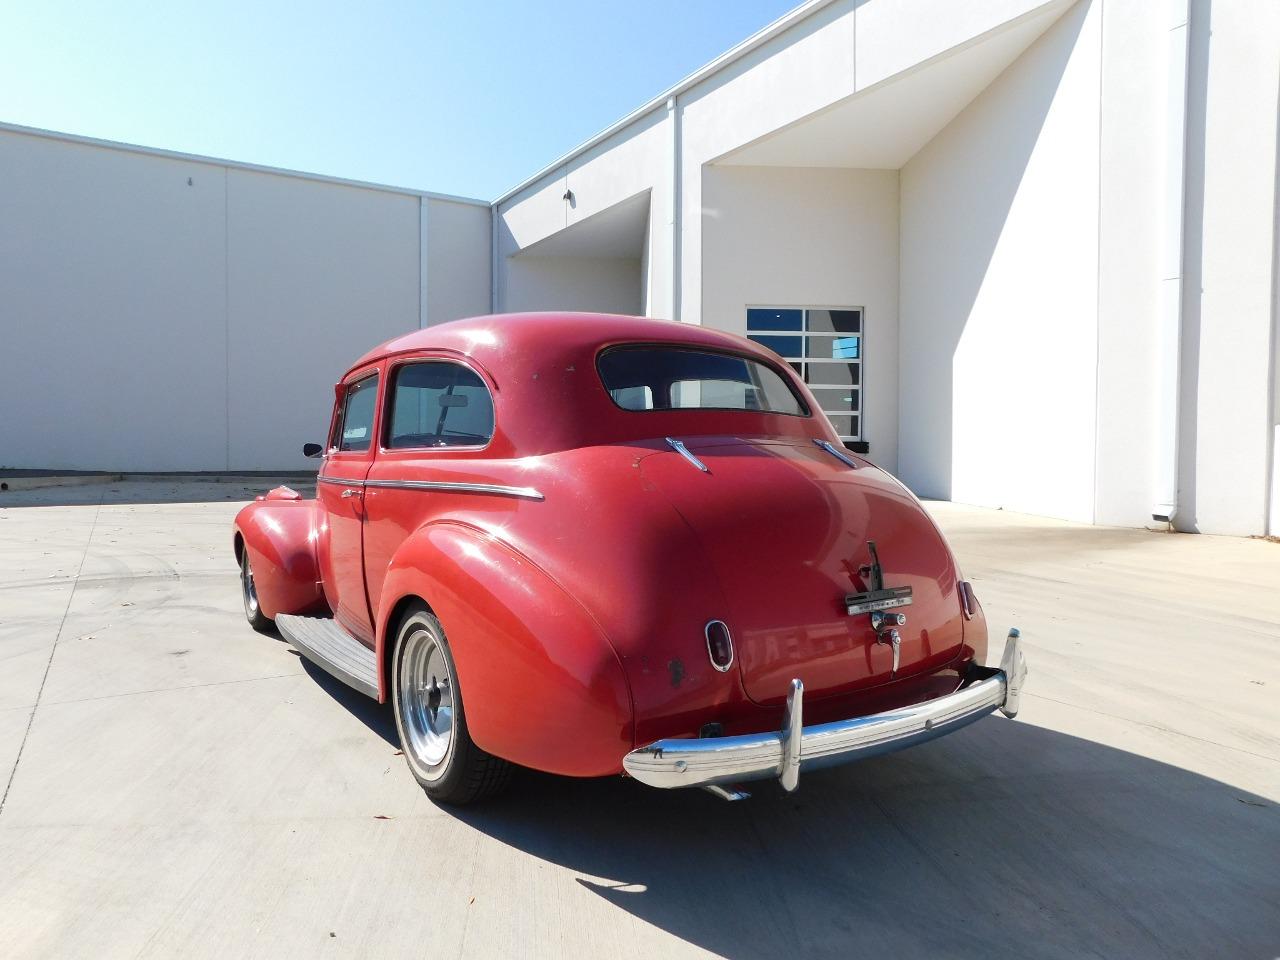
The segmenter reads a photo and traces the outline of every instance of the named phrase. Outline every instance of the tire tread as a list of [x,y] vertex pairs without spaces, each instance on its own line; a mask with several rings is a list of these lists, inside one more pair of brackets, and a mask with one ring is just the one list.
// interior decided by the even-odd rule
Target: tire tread
[[500,794],[509,786],[514,772],[513,766],[510,762],[486,753],[472,744],[471,748],[475,755],[469,758],[464,782],[448,802],[458,805],[466,804]]

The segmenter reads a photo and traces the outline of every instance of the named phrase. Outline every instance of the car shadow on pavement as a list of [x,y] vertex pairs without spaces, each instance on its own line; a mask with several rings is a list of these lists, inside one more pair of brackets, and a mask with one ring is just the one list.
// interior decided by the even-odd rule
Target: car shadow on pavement
[[390,745],[398,749],[400,744],[391,709],[388,704],[383,704],[343,683],[303,656],[298,654],[304,670],[324,691],[369,729]]
[[454,817],[505,843],[576,872],[580,885],[647,923],[725,957],[1149,957],[1188,956],[1275,957],[1280,947],[1280,808],[1271,800],[1151,759],[1021,722],[993,718],[942,740],[891,756],[802,776],[800,791],[788,797],[773,783],[760,783],[752,799],[730,804],[701,791],[658,791],[618,778],[586,782],[525,772],[508,795],[482,806],[451,810]]

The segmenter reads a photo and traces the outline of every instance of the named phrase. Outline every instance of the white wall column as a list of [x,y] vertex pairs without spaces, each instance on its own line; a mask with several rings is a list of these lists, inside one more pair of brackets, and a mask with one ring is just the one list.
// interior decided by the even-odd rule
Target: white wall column
[[1184,218],[1186,195],[1185,175],[1189,7],[1188,0],[1169,0],[1164,69],[1165,97],[1163,122],[1161,260],[1159,307],[1155,349],[1157,373],[1154,436],[1156,450],[1151,513],[1156,521],[1173,522],[1178,510],[1178,459],[1180,424],[1180,381],[1183,305]]
[[430,235],[429,220],[430,202],[424,197],[419,197],[419,306],[418,325],[420,329],[428,326],[429,284],[428,244]]
[[667,102],[667,113],[670,132],[669,187],[669,199],[667,225],[671,246],[671,269],[669,306],[667,317],[674,320],[681,320],[681,263],[682,247],[681,228],[682,172],[681,118],[680,107],[677,97],[670,97]]

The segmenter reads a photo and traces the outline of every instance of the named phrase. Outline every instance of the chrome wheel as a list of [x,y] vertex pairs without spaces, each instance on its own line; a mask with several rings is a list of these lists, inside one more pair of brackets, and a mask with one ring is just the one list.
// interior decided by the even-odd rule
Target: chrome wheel
[[253,575],[250,565],[247,547],[242,552],[240,567],[240,575],[245,612],[248,619],[252,622],[258,618],[259,612],[259,606],[257,593]]
[[404,651],[400,659],[397,696],[402,720],[406,751],[410,751],[427,780],[435,780],[443,774],[453,751],[456,737],[454,722],[454,681],[441,638],[426,629],[418,627],[404,641]]

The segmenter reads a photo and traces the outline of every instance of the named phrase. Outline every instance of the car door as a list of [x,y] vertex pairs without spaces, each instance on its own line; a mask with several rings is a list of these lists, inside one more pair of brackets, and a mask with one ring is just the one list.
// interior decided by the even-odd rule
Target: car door
[[[480,508],[471,494],[461,503],[447,491],[451,484],[487,478],[483,467],[478,479],[473,468],[486,462],[495,427],[494,397],[484,377],[473,366],[451,358],[422,356],[389,363],[385,371],[386,385],[380,423],[383,429],[378,456],[369,474],[365,500],[366,515],[364,551],[367,590],[377,618],[383,614],[378,610],[390,562],[407,536],[431,519],[454,510]],[[436,484],[432,490],[414,486],[423,483]]]
[[326,455],[318,477],[317,496],[321,505],[323,521],[318,552],[325,596],[339,623],[358,638],[372,646],[374,635],[363,570],[364,484],[372,463],[376,447],[375,436],[379,405],[380,369],[373,367],[356,372],[345,380]]

